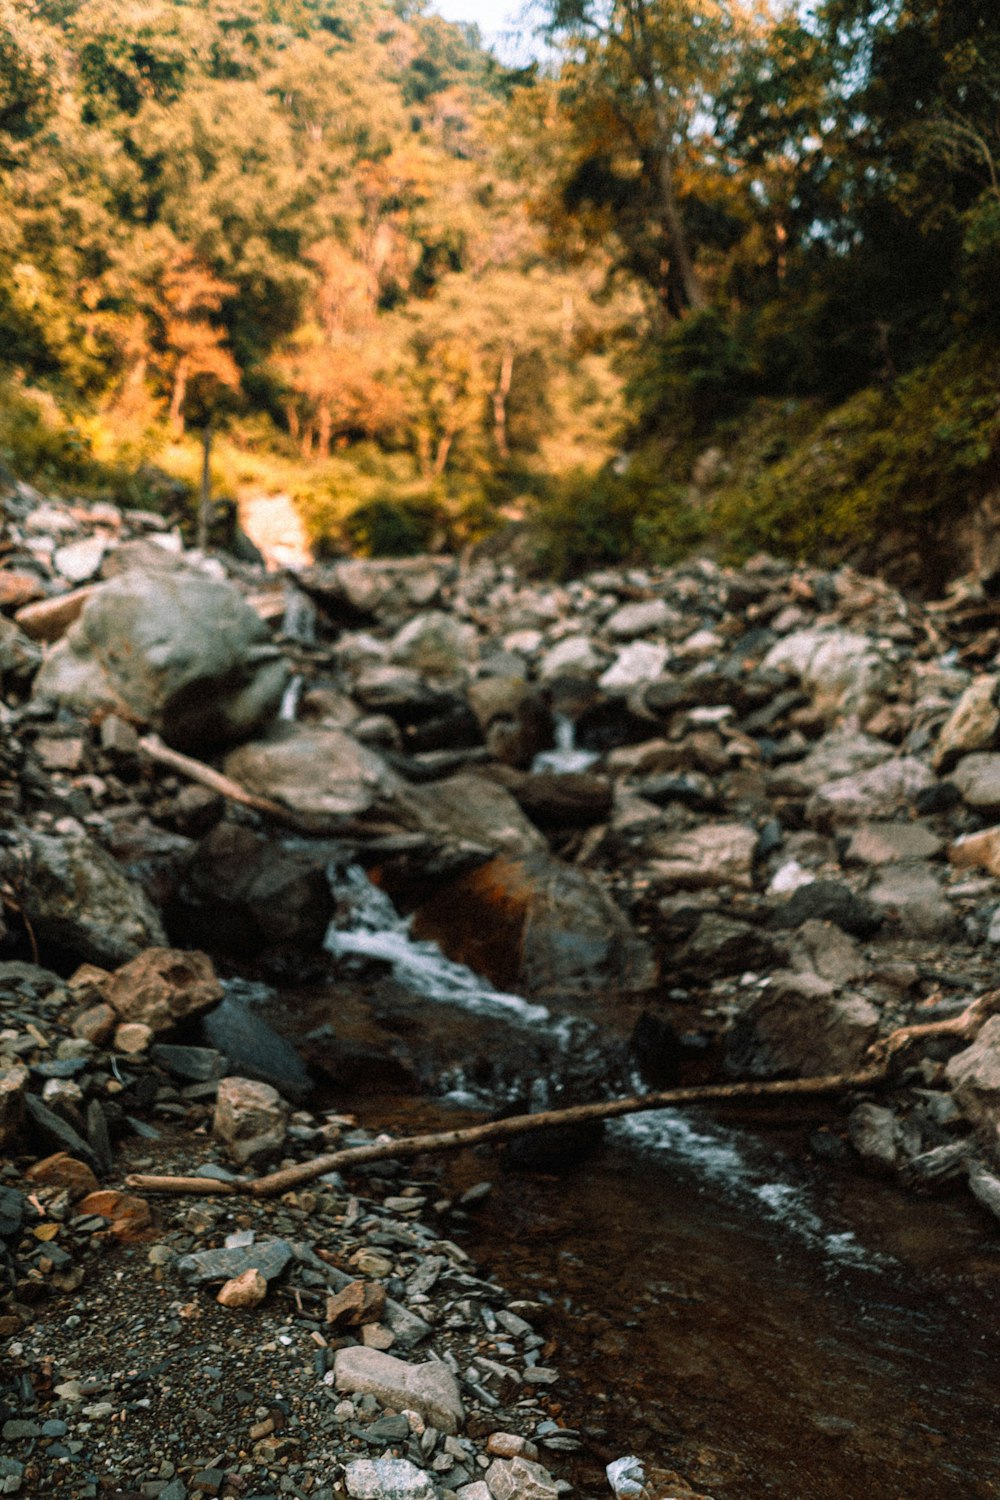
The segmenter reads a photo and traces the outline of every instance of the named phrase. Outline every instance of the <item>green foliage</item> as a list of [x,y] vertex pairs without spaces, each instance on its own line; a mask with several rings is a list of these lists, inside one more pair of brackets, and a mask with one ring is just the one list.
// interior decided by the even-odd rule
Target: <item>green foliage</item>
[[678,561],[704,537],[704,521],[690,505],[680,487],[664,484],[643,464],[633,464],[623,474],[607,468],[597,473],[578,470],[551,484],[550,492],[539,500],[529,516],[529,532],[538,566],[560,577],[572,577],[594,567],[626,561],[667,564]]
[[373,557],[394,557],[411,556],[430,550],[442,529],[442,511],[430,495],[415,495],[402,498],[384,492],[349,512],[342,530],[352,553]]
[[712,308],[692,314],[672,327],[663,338],[648,344],[635,363],[635,371],[627,386],[627,395],[640,415],[640,426],[661,430],[675,438],[701,437],[717,422],[731,417],[750,393],[753,368],[749,355],[720,311]]
[[25,390],[15,381],[7,380],[0,384],[0,462],[16,475],[47,484],[74,485],[93,477],[94,467],[88,442],[79,429],[70,423],[51,399]]

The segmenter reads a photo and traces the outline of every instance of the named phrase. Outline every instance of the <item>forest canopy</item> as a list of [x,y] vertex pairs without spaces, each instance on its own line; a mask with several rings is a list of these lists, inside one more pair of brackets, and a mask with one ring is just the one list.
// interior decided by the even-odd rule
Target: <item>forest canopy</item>
[[996,487],[1000,321],[1000,14],[992,0],[819,0],[811,6],[762,0],[547,0],[536,7],[545,63],[521,70],[501,65],[472,28],[445,23],[419,0],[0,0],[0,457],[15,473],[141,498],[157,473],[193,473],[192,429],[216,428],[220,489],[290,488],[319,544],[397,550],[459,542],[523,520],[541,562],[564,571],[618,557],[670,558],[696,543],[743,555],[759,546],[822,557],[915,551],[946,574],[955,524]]

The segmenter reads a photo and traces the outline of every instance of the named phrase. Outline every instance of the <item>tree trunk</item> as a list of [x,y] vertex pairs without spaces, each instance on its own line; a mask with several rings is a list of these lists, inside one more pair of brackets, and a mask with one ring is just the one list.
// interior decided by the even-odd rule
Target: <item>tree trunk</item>
[[492,395],[495,440],[498,455],[504,462],[510,459],[507,418],[507,403],[511,388],[515,357],[514,349],[509,345],[503,352],[497,384]]
[[331,449],[332,417],[330,406],[325,402],[320,405],[317,422],[317,436],[319,456],[323,459],[329,458]]
[[202,434],[202,457],[200,497],[197,532],[197,547],[203,553],[207,551],[211,502],[211,483],[210,464],[212,433],[211,423],[206,421]]
[[182,436],[185,428],[183,407],[186,395],[187,382],[189,370],[189,359],[187,355],[181,355],[176,365],[169,411],[169,420],[172,427],[178,436]]
[[452,446],[458,429],[449,429],[439,440],[433,466],[433,478],[441,478],[445,471]]
[[662,101],[656,97],[656,112],[657,149],[662,222],[671,255],[667,270],[668,302],[672,299],[679,313],[703,309],[707,302],[691,253],[687,234],[677,201],[674,174],[675,170],[669,123]]

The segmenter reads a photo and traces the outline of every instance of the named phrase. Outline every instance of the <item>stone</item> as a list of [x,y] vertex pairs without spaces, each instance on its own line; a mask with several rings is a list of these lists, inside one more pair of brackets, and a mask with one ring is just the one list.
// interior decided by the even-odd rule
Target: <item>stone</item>
[[798,796],[805,795],[828,783],[868,770],[893,758],[893,748],[881,740],[850,728],[842,728],[825,735],[806,756],[791,765],[783,766],[772,772],[768,782],[769,790],[775,795]]
[[857,896],[843,883],[830,880],[814,880],[797,888],[785,905],[772,915],[769,925],[774,931],[796,928],[809,921],[833,922],[843,931],[863,940],[876,935],[884,916],[865,898]]
[[494,780],[467,771],[427,786],[409,787],[399,793],[396,800],[409,826],[432,834],[456,836],[460,839],[506,855],[517,856],[547,850],[546,839],[524,814],[513,796]]
[[299,1054],[288,1040],[276,1032],[239,993],[231,993],[203,1018],[203,1027],[214,1048],[226,1056],[232,1068],[238,1070],[239,1075],[269,1084],[292,1102],[302,1103],[312,1091],[313,1082]]
[[607,778],[583,772],[565,772],[539,771],[502,779],[523,811],[540,828],[588,827],[606,820],[612,811],[613,801],[612,784]]
[[529,1459],[519,1456],[509,1460],[497,1457],[486,1472],[486,1482],[493,1500],[557,1500],[561,1492],[556,1482],[545,1468]]
[[705,823],[689,831],[653,834],[642,847],[650,872],[659,886],[670,889],[691,889],[728,885],[744,890],[752,889],[754,860],[758,836],[756,830],[742,823]]
[[487,1440],[486,1451],[489,1456],[510,1460],[519,1456],[535,1461],[540,1457],[538,1447],[523,1435],[502,1431],[492,1432]]
[[478,634],[475,627],[440,611],[430,611],[415,616],[397,632],[391,643],[391,660],[429,677],[452,678],[465,674],[478,655]]
[[73,772],[80,769],[84,758],[84,741],[78,737],[55,737],[40,736],[35,742],[34,749],[39,761],[46,770],[52,772]]
[[53,558],[54,565],[58,573],[69,582],[77,585],[82,584],[95,577],[100,570],[108,545],[107,540],[103,536],[95,535],[56,549]]
[[948,900],[940,879],[932,867],[917,863],[910,865],[883,865],[878,881],[867,891],[867,898],[904,937],[944,940],[957,934],[959,923],[958,914]]
[[211,959],[205,953],[152,946],[111,975],[103,986],[104,998],[121,1021],[142,1024],[152,1033],[168,1030],[182,1018],[208,1008],[223,997],[223,988],[216,976]]
[[45,591],[37,574],[28,571],[23,572],[5,568],[0,570],[0,610],[15,610],[43,596]]
[[877,822],[864,824],[853,832],[845,856],[847,862],[878,866],[909,860],[925,860],[935,858],[944,848],[943,842],[927,825],[917,822]]
[[65,1188],[73,1202],[99,1189],[98,1179],[86,1163],[71,1156],[66,1152],[58,1152],[33,1164],[25,1174],[26,1180],[40,1185]]
[[81,829],[55,835],[27,832],[22,843],[27,857],[22,860],[20,849],[0,850],[0,874],[8,860],[16,863],[16,881],[23,910],[39,941],[78,959],[111,966],[126,962],[142,950],[167,942],[159,917],[139,886],[127,878],[117,863]]
[[997,1219],[1000,1219],[1000,1178],[980,1163],[974,1161],[969,1163],[968,1176],[969,1188],[976,1200]]
[[280,1277],[294,1257],[293,1247],[286,1240],[276,1238],[259,1242],[249,1246],[213,1249],[191,1253],[181,1257],[176,1263],[177,1272],[185,1282],[197,1284],[235,1280],[250,1269],[256,1269],[267,1283]]
[[456,566],[452,559],[425,556],[405,559],[353,559],[315,566],[298,574],[298,584],[325,609],[336,617],[376,617],[387,623],[400,623],[412,617],[415,611],[424,610],[438,598],[445,583],[453,576]]
[[993,1151],[997,1149],[997,1131],[1000,1124],[1000,1016],[991,1016],[982,1027],[974,1042],[951,1058],[946,1067],[946,1078],[961,1111]]
[[287,1106],[276,1090],[267,1084],[245,1078],[229,1077],[219,1081],[212,1127],[213,1135],[225,1144],[233,1161],[240,1165],[257,1156],[277,1152],[284,1143],[287,1123]]
[[123,1243],[129,1243],[141,1238],[151,1222],[151,1211],[147,1201],[135,1195],[112,1190],[98,1190],[83,1198],[76,1206],[76,1213],[80,1216],[100,1216],[108,1221],[108,1232],[111,1237]]
[[694,932],[677,954],[671,960],[671,972],[699,979],[711,979],[750,971],[765,972],[781,962],[783,955],[779,946],[767,933],[749,924],[709,912],[702,915]]
[[0,617],[0,686],[6,687],[25,688],[39,669],[43,658],[41,648],[8,619]]
[[642,991],[656,980],[652,953],[596,879],[583,870],[565,865],[545,854],[516,859],[496,858],[449,883],[418,907],[413,922],[414,936],[435,940],[450,958],[466,964],[501,989],[543,998],[611,992],[617,994]]
[[153,1028],[141,1022],[126,1022],[117,1026],[114,1035],[114,1050],[127,1055],[136,1056],[148,1051],[155,1034]]
[[266,1298],[268,1282],[256,1267],[250,1267],[239,1275],[225,1282],[216,1297],[217,1304],[232,1310],[245,1309],[259,1305]]
[[844,713],[853,713],[863,716],[878,706],[890,679],[890,664],[867,636],[846,631],[819,627],[794,632],[780,641],[767,653],[762,664],[763,670],[780,670],[794,674],[811,694],[816,708],[831,720]]
[[597,675],[605,662],[589,637],[584,635],[569,635],[548,649],[543,656],[538,669],[540,681],[547,682],[563,676],[574,676],[591,677]]
[[951,780],[958,787],[964,802],[968,805],[984,812],[1000,810],[1000,753],[983,752],[966,755],[960,760],[951,773]]
[[369,1393],[385,1405],[414,1410],[441,1431],[452,1435],[459,1430],[465,1419],[458,1384],[446,1365],[437,1361],[413,1365],[382,1351],[359,1347],[340,1349],[335,1357],[334,1374],[336,1388],[340,1391]]
[[327,1297],[325,1316],[325,1323],[334,1327],[359,1328],[366,1324],[377,1323],[385,1313],[386,1301],[385,1288],[379,1283],[356,1280],[351,1282],[340,1291]]
[[636,641],[619,651],[613,663],[598,677],[598,685],[605,692],[625,691],[642,683],[654,681],[660,677],[666,667],[670,654],[668,648],[654,643]]
[[29,1093],[24,1096],[26,1123],[48,1147],[58,1152],[63,1151],[81,1160],[96,1173],[102,1170],[101,1162],[95,1150],[62,1116],[50,1109],[35,1095]]
[[348,1495],[355,1500],[436,1500],[437,1490],[430,1476],[407,1459],[354,1459],[345,1466],[344,1479]]
[[69,632],[46,659],[34,683],[34,696],[46,697],[84,713],[108,711],[149,724],[170,744],[182,750],[201,750],[243,739],[276,717],[290,671],[264,624],[233,586],[185,567],[173,574],[130,572],[94,589]]
[[1000,877],[1000,825],[959,837],[948,848],[948,860],[958,868],[982,869],[995,876]]
[[28,1070],[20,1065],[0,1066],[0,1147],[6,1147],[19,1131],[24,1115],[24,1102],[29,1076]]
[[826,783],[817,789],[809,799],[806,808],[806,819],[815,826],[826,827],[892,816],[904,804],[933,783],[933,774],[923,762],[911,756],[902,756],[885,762],[866,771]]
[[866,1165],[876,1172],[889,1174],[894,1172],[900,1164],[900,1142],[896,1118],[892,1110],[869,1102],[864,1102],[853,1109],[848,1119],[848,1138],[851,1145]]
[[726,1067],[735,1075],[760,1078],[787,1073],[803,1077],[852,1072],[862,1067],[878,1030],[879,1014],[870,1002],[855,993],[838,994],[835,985],[816,974],[778,971],[743,1012],[726,1041]]
[[1000,708],[998,704],[999,677],[993,674],[976,677],[959,699],[940,731],[933,757],[934,770],[946,774],[961,757],[970,753],[989,750],[994,746],[1000,726]]
[[797,929],[791,942],[789,955],[791,967],[800,971],[812,972],[840,988],[860,980],[868,973],[869,965],[854,940],[838,926],[828,921],[808,919]]
[[520,677],[504,675],[480,678],[469,684],[467,691],[468,701],[492,756],[504,764],[524,769],[530,767],[536,755],[551,745],[553,729],[551,712],[540,693]]
[[80,616],[84,608],[96,591],[93,585],[28,604],[16,612],[14,619],[20,630],[33,641],[48,643],[59,641]]
[[604,630],[615,639],[630,640],[638,636],[662,630],[677,620],[676,612],[663,599],[655,598],[623,605],[613,612],[604,623]]
[[71,1028],[73,1035],[100,1045],[108,1041],[113,1035],[118,1018],[110,1006],[102,1002],[85,1009],[74,1017]]
[[342,730],[282,722],[264,738],[246,744],[226,756],[225,773],[253,793],[278,801],[300,814],[314,814],[329,817],[355,817],[367,812],[380,797],[389,796],[399,783],[382,758]]

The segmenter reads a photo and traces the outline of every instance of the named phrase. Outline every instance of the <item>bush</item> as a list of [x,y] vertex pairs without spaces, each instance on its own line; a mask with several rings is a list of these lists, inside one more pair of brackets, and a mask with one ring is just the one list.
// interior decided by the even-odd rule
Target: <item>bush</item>
[[679,560],[705,536],[702,519],[688,502],[682,487],[664,484],[652,471],[647,460],[632,463],[623,473],[607,468],[595,474],[580,469],[554,484],[549,494],[539,502],[530,518],[530,532],[537,564],[544,570],[559,577],[571,577],[594,567],[631,561],[667,564]]

